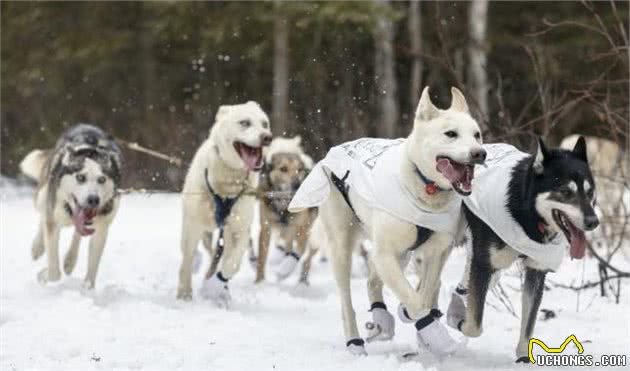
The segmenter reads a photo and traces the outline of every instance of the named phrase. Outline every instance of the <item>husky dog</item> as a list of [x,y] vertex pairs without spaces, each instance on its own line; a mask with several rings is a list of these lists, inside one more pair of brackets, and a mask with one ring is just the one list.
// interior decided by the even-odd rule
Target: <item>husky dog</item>
[[[278,265],[275,272],[278,278],[282,280],[289,276],[306,250],[310,230],[317,213],[314,208],[295,214],[290,214],[287,209],[291,197],[283,197],[263,198],[260,204],[260,221],[261,229],[259,239],[259,251],[257,263],[256,283],[265,279],[265,266],[271,235],[274,231],[286,244],[283,250],[285,254],[283,259]],[[313,161],[310,156],[306,155],[301,146],[301,138],[297,136],[293,138],[275,138],[271,143],[265,155],[265,163],[260,179],[259,190],[266,193],[271,192],[295,192],[313,166]],[[301,282],[307,282],[308,272],[312,255],[308,253],[301,277]]]
[[[433,105],[426,87],[421,96],[415,116],[413,130],[407,138],[395,140],[364,138],[343,144],[330,150],[325,158],[316,165],[293,198],[289,207],[289,211],[299,211],[305,208],[319,206],[319,215],[330,241],[330,257],[341,300],[344,329],[348,351],[357,354],[365,354],[364,341],[359,335],[352,303],[350,287],[351,255],[362,228],[373,244],[369,260],[368,292],[373,318],[369,340],[388,340],[394,336],[394,318],[388,311],[383,299],[383,283],[389,287],[402,304],[398,314],[407,321],[415,322],[419,343],[438,353],[449,353],[454,351],[457,345],[443,325],[438,321],[437,296],[439,291],[441,271],[451,249],[450,245],[458,226],[461,202],[455,194],[470,195],[475,164],[482,164],[485,158],[479,126],[470,115],[464,96],[458,89],[452,88],[452,106],[447,110],[440,110]],[[414,290],[402,271],[410,259],[413,251],[416,261],[425,261],[430,268],[424,272],[418,288]]]
[[[199,242],[207,232],[219,230],[218,248],[204,283],[203,294],[221,305],[227,305],[230,300],[228,281],[238,272],[243,254],[247,250],[249,242],[249,233],[254,211],[255,199],[242,193],[256,188],[258,175],[256,173],[263,168],[263,147],[269,145],[272,139],[269,118],[256,102],[250,101],[244,104],[220,106],[208,138],[196,152],[187,174],[182,192],[183,212],[181,242],[182,260],[179,273],[178,299],[192,300],[192,275],[193,257]],[[213,267],[220,263],[220,268],[215,274]]]
[[70,275],[75,266],[81,238],[91,235],[87,274],[85,278],[85,286],[90,289],[94,287],[99,264],[107,238],[109,227],[116,214],[119,204],[119,195],[117,191],[121,181],[122,155],[112,136],[106,134],[98,128],[87,124],[80,124],[66,131],[57,142],[54,150],[35,150],[29,153],[20,164],[21,171],[39,184],[35,196],[35,206],[41,215],[39,229],[32,245],[32,256],[35,261],[46,251],[49,265],[37,275],[41,282],[58,281],[61,276],[59,262],[59,235],[62,227],[71,225],[75,227],[70,248],[65,257],[63,266],[65,274]]
[[[509,145],[501,144],[484,145],[488,155],[485,168],[478,172],[472,196],[464,199],[464,210],[468,224],[469,262],[463,279],[452,298],[447,314],[447,321],[449,325],[460,330],[467,336],[476,337],[481,335],[484,304],[493,274],[508,267],[516,260],[522,260],[525,270],[522,292],[521,330],[516,352],[517,362],[528,362],[528,343],[533,331],[543,292],[546,273],[558,268],[568,247],[571,258],[580,259],[585,255],[585,231],[593,230],[600,224],[593,208],[595,201],[595,185],[588,162],[584,138],[580,137],[572,150],[547,149],[541,139],[534,157],[521,152]],[[463,302],[467,295],[467,306]]]

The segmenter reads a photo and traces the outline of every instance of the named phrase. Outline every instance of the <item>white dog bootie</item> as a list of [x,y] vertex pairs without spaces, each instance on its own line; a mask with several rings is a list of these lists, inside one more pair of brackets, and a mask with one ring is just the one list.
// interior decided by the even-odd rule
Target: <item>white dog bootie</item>
[[204,281],[202,287],[201,292],[201,296],[205,298],[214,301],[218,306],[223,307],[227,307],[231,301],[231,297],[228,285],[228,280],[223,276],[221,272],[217,272],[210,278]]
[[284,257],[280,262],[275,268],[274,271],[279,281],[286,279],[293,271],[297,265],[299,261],[300,257],[294,252],[291,251],[286,253]]
[[453,328],[461,331],[461,327],[465,318],[466,314],[466,307],[467,289],[458,285],[454,292],[452,294],[448,309],[447,310],[447,324]]
[[367,342],[377,341],[386,341],[392,339],[395,334],[395,318],[388,312],[385,304],[381,302],[375,302],[371,305],[372,321],[365,324],[368,332]]
[[346,343],[347,349],[351,354],[361,356],[365,356],[368,354],[367,353],[364,346],[364,340],[359,338],[355,338],[350,340]]
[[461,344],[451,337],[447,328],[439,321],[439,317],[443,314],[438,310],[433,308],[430,313],[416,321],[415,326],[417,330],[417,339],[419,346],[427,349],[431,352],[438,355],[443,356],[455,353],[461,346]]

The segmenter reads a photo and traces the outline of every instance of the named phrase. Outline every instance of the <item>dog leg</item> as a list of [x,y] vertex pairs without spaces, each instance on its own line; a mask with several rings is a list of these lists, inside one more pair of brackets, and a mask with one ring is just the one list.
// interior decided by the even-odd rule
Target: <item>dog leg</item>
[[32,259],[35,260],[39,259],[43,254],[45,250],[45,247],[43,235],[43,223],[40,223],[40,225],[33,241],[31,249]]
[[271,236],[271,228],[268,221],[263,221],[261,216],[261,228],[259,236],[259,249],[257,262],[256,267],[256,277],[255,282],[260,282],[264,280],[265,276],[265,268],[269,249],[269,245]]
[[109,225],[104,223],[102,226],[97,226],[94,235],[91,237],[89,245],[88,268],[85,278],[84,287],[87,289],[94,289],[96,277],[107,238]]
[[368,342],[375,341],[384,341],[392,339],[395,334],[395,319],[388,311],[383,298],[383,282],[378,275],[372,261],[368,258],[368,280],[367,284],[369,300],[371,304],[370,312],[372,313],[372,322],[365,323],[369,333],[367,338]]
[[42,270],[38,275],[39,282],[51,282],[58,281],[61,277],[59,258],[59,236],[60,230],[59,226],[53,223],[46,221],[44,224],[44,243],[46,251],[48,263],[47,269]]
[[468,279],[470,275],[471,255],[470,252],[466,258],[465,269],[461,279],[455,290],[451,295],[451,299],[447,311],[447,324],[456,330],[460,323],[465,320],[466,312],[466,302],[468,294]]
[[486,297],[493,272],[489,265],[483,262],[476,262],[473,256],[470,274],[469,285],[467,297],[466,313],[465,320],[457,324],[457,328],[461,330],[467,337],[477,337],[481,335],[482,331],[482,321]]
[[312,243],[308,243],[308,246],[306,250],[306,253],[303,259],[304,260],[302,268],[302,272],[300,274],[300,283],[307,285],[309,284],[309,279],[308,281],[311,266],[313,257],[319,251]]
[[231,297],[229,289],[229,281],[239,270],[242,258],[248,247],[249,239],[249,235],[246,227],[235,232],[228,224],[224,231],[224,244],[223,256],[220,262],[220,269],[208,279],[204,280],[202,288],[202,296],[213,301],[220,307],[226,308],[231,303]]
[[194,251],[197,247],[197,245],[202,236],[203,231],[201,226],[187,222],[190,219],[184,218],[184,222],[182,225],[181,247],[182,259],[179,272],[179,281],[177,294],[177,298],[183,300],[192,300],[192,270]]
[[81,236],[75,229],[72,238],[71,242],[70,247],[65,256],[64,261],[63,267],[65,274],[69,276],[73,271],[75,267],[79,251]]
[[526,267],[522,291],[522,301],[521,328],[519,340],[516,350],[517,362],[522,362],[529,363],[528,352],[528,348],[529,340],[532,336],[536,321],[536,317],[541,303],[544,287],[546,272],[534,269],[530,267]]

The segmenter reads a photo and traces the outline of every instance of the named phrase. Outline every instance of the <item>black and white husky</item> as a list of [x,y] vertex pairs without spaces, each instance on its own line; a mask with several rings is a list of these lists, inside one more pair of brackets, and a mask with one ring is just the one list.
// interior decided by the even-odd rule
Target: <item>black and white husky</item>
[[88,263],[88,269],[85,279],[85,288],[94,288],[97,271],[107,237],[109,227],[117,211],[119,204],[119,195],[117,191],[121,180],[122,153],[112,137],[95,126],[80,124],[66,131],[57,142],[53,150],[35,150],[29,153],[20,164],[21,171],[39,184],[35,196],[35,206],[41,215],[39,229],[32,245],[32,256],[35,261],[46,251],[49,266],[39,273],[38,277],[41,282],[57,281],[61,278],[59,259],[59,235],[62,227],[73,225],[75,228],[70,247],[64,259],[64,272],[69,275],[75,267],[81,237],[91,236]]
[[[556,270],[561,263],[568,246],[571,258],[581,259],[584,255],[586,245],[584,231],[592,230],[600,224],[594,210],[595,185],[588,162],[584,138],[580,137],[573,150],[547,149],[541,139],[534,157],[521,152],[509,145],[501,144],[484,145],[487,153],[486,167],[477,172],[471,196],[464,199],[464,212],[469,226],[468,237],[469,260],[463,279],[452,298],[447,315],[447,323],[471,337],[481,336],[484,304],[493,274],[519,260],[524,264],[525,272],[522,293],[521,331],[516,351],[517,361],[528,362],[528,343],[533,331],[543,292],[546,272]],[[467,295],[467,305],[463,303]]]

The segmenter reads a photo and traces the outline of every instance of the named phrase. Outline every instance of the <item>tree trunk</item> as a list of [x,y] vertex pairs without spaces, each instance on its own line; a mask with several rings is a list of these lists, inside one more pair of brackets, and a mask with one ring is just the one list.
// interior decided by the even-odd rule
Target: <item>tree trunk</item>
[[488,89],[486,65],[487,56],[486,45],[487,14],[488,6],[488,0],[475,0],[470,3],[469,12],[469,24],[470,42],[468,50],[469,52],[469,84],[472,90],[473,97],[477,107],[477,113],[483,130],[487,129],[488,115],[488,104],[487,99]]
[[420,2],[412,0],[409,6],[408,28],[411,50],[413,56],[411,68],[410,95],[410,105],[415,108],[415,106],[418,102],[422,87],[422,59],[420,55],[422,44],[422,32],[421,23]]
[[274,23],[274,40],[273,73],[272,123],[272,129],[275,135],[287,135],[288,126],[288,99],[289,77],[289,32],[288,21],[282,12],[278,11],[281,3],[275,2],[276,8]]
[[[397,85],[395,73],[395,56],[393,44],[395,34],[393,22],[384,14],[378,18],[375,33],[375,74],[377,94],[377,99],[380,111],[379,135],[386,137],[393,138],[397,137],[397,125],[399,117],[399,110],[397,100]],[[388,0],[374,0],[385,7],[390,7]]]

